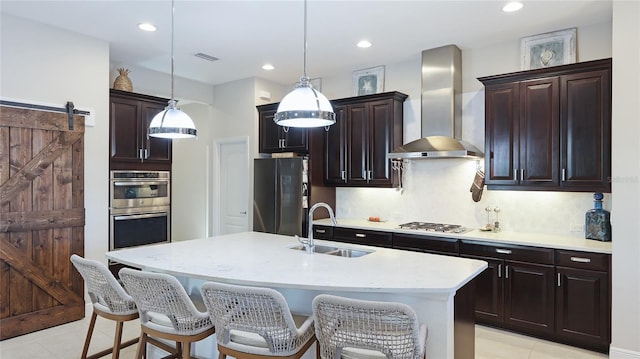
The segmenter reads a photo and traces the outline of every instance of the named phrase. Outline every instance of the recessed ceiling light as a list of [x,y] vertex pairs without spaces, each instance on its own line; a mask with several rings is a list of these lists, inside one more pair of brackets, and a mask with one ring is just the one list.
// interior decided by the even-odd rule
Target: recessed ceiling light
[[137,25],[140,30],[151,32],[156,31],[157,29],[153,24],[147,23],[141,23]]
[[361,48],[367,48],[372,46],[371,42],[370,42],[366,40],[362,40],[357,43],[357,46]]
[[501,9],[505,12],[512,12],[520,10],[523,6],[523,5],[521,2],[513,1],[508,3]]
[[273,65],[269,64],[266,64],[262,66],[262,69],[267,70],[273,70],[275,67]]

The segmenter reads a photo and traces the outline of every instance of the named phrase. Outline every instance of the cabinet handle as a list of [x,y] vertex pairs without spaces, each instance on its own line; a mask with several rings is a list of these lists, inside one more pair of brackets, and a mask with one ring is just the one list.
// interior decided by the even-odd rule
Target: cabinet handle
[[590,258],[576,257],[570,257],[570,260],[573,262],[586,263],[590,263],[591,261],[591,259]]
[[497,250],[496,248],[496,253],[504,254],[508,254],[507,255],[512,253],[512,251],[507,249],[502,249],[498,248]]
[[148,159],[149,158],[149,154],[147,153],[149,153],[148,149],[144,149],[144,159]]
[[366,238],[366,234],[357,233],[356,232],[355,237],[362,238]]
[[326,233],[326,230],[322,229],[316,229],[316,231],[315,229],[316,233],[322,234]]
[[520,181],[524,181],[524,169],[521,169],[520,172]]
[[344,171],[341,171],[341,179],[346,182],[346,171],[342,170]]
[[142,153],[143,149],[138,149],[138,159],[143,159]]
[[372,179],[372,170],[368,170],[370,171],[367,171],[367,179],[368,181]]
[[515,169],[514,170],[513,180],[516,182],[518,181],[517,176],[518,171],[519,170]]
[[559,273],[557,273],[557,286],[560,287],[561,285],[561,274]]
[[497,275],[498,273],[498,278],[501,278],[502,276],[501,271],[502,273],[502,264],[498,264],[498,269],[497,273],[498,271]]
[[561,181],[564,182],[566,181],[566,171],[564,167],[561,172]]
[[508,279],[509,277],[509,265],[506,265],[505,268],[505,278]]

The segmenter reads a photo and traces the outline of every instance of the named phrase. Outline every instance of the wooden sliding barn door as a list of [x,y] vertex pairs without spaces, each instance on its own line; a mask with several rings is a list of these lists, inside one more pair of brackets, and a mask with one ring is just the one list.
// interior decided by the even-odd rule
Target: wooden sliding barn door
[[0,340],[80,319],[84,316],[83,284],[81,276],[71,267],[70,256],[74,253],[84,256],[84,117],[73,115],[73,130],[69,129],[69,119],[67,114],[14,108],[1,106],[0,111]]

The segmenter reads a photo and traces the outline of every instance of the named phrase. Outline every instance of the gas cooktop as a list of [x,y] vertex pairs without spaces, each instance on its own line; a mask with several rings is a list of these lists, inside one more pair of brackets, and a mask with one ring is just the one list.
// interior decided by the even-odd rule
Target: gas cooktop
[[471,229],[466,228],[461,225],[449,224],[438,223],[424,222],[407,222],[409,223],[400,224],[398,228],[403,229],[420,230],[436,232],[453,233],[464,233],[470,231]]

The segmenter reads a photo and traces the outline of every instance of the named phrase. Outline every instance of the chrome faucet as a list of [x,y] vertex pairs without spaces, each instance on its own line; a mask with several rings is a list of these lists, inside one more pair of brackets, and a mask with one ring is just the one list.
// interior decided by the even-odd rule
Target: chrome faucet
[[333,226],[336,226],[337,224],[332,208],[326,203],[322,202],[318,202],[312,206],[309,210],[308,215],[308,235],[306,240],[302,240],[298,237],[298,241],[304,245],[307,253],[311,254],[314,253],[313,227],[313,213],[318,207],[322,207],[326,208],[330,216],[331,221]]

